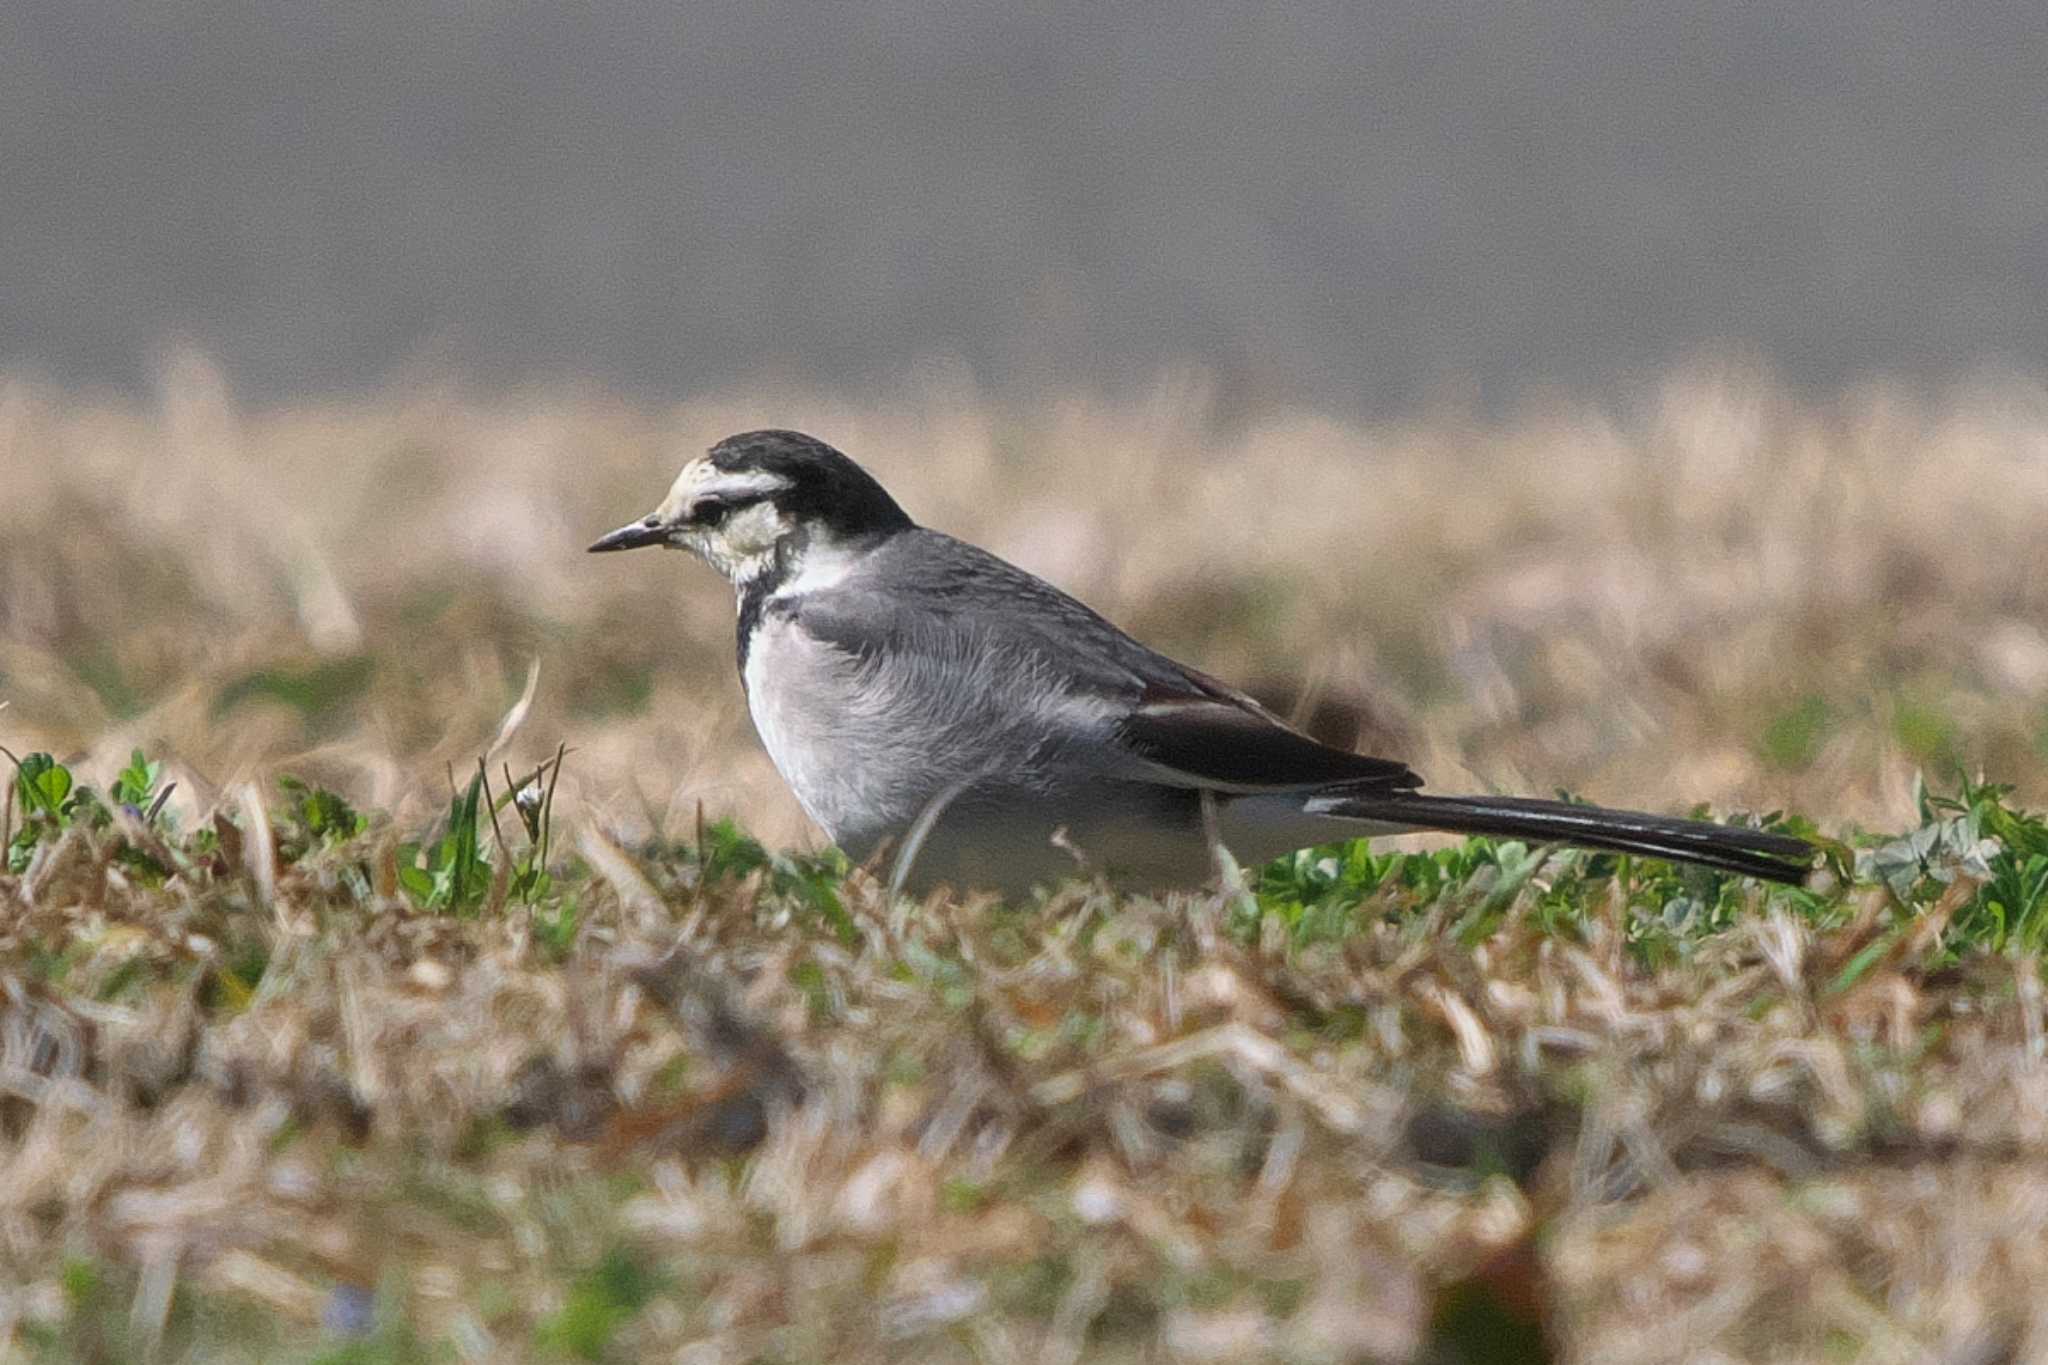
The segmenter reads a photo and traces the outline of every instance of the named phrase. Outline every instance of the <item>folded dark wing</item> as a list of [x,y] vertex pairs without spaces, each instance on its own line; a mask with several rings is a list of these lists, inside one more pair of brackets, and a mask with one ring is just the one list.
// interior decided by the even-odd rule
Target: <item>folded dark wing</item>
[[1341,783],[1385,791],[1414,790],[1422,779],[1400,762],[1355,754],[1328,746],[1298,732],[1250,699],[1190,670],[1189,680],[1197,690],[1179,691],[1150,685],[1116,726],[1119,743],[1157,770],[1158,779],[1185,786],[1200,786],[1242,791],[1310,789]]

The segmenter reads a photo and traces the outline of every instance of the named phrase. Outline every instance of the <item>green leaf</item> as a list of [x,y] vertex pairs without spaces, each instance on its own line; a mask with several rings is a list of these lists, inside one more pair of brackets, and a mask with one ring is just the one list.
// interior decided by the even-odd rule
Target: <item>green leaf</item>
[[32,813],[39,812],[59,821],[63,818],[63,802],[73,788],[73,779],[69,769],[55,762],[48,753],[36,752],[23,757],[17,768],[16,778],[23,811]]
[[416,843],[400,843],[393,852],[399,885],[421,909],[427,908],[433,889],[433,876],[419,866],[420,846]]
[[399,883],[421,908],[458,913],[473,910],[489,890],[492,876],[491,862],[482,855],[479,827],[482,809],[483,774],[480,768],[468,787],[452,797],[446,830],[428,846],[409,843],[400,845],[395,853]]
[[140,748],[132,751],[130,764],[119,773],[110,790],[110,796],[116,805],[130,805],[146,809],[156,791],[161,772],[161,762],[148,762]]
[[703,881],[708,882],[727,877],[738,878],[768,864],[770,856],[764,846],[747,835],[731,820],[718,820],[706,828],[702,846],[697,850]]

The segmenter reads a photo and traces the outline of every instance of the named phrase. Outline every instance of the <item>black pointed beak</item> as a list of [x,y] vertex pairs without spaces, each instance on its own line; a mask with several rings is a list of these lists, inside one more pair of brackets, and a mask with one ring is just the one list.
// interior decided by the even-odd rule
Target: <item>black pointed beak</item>
[[588,547],[589,552],[609,552],[665,544],[668,530],[655,515],[640,520],[606,534]]

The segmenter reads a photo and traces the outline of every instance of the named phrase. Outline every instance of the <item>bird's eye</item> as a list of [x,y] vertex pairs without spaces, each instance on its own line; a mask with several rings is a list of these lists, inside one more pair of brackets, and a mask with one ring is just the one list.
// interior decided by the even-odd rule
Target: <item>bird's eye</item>
[[698,500],[690,507],[689,520],[693,525],[712,528],[717,527],[736,512],[766,500],[766,493],[744,493],[732,496],[711,495]]

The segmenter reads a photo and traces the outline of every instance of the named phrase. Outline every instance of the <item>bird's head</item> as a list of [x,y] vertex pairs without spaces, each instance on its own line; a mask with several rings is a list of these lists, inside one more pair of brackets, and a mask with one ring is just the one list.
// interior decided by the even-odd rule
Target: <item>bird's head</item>
[[790,430],[758,430],[731,436],[685,466],[658,507],[645,517],[607,534],[589,547],[592,553],[653,546],[686,549],[698,555],[738,585],[772,572],[789,574],[807,554],[852,552],[914,524],[876,480],[853,461],[821,440]]

